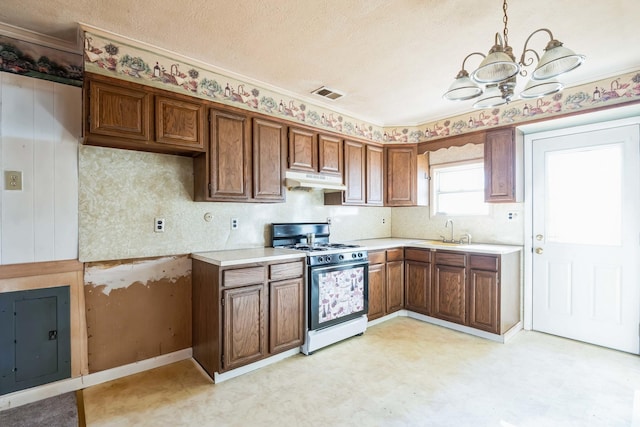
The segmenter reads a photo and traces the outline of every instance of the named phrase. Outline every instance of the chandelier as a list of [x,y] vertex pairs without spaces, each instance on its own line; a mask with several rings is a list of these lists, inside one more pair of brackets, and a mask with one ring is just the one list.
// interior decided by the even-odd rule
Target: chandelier
[[[585,60],[585,56],[577,54],[567,48],[559,41],[554,38],[550,30],[543,28],[537,30],[530,34],[526,40],[520,59],[516,62],[512,48],[508,43],[508,29],[507,0],[503,0],[503,17],[504,27],[503,34],[496,33],[494,45],[486,56],[479,52],[473,52],[465,57],[462,64],[462,68],[445,94],[443,98],[455,101],[462,101],[480,97],[473,105],[474,108],[491,108],[510,102],[514,97],[517,73],[526,78],[528,74],[525,68],[533,64],[534,58],[538,61],[529,81],[519,95],[522,99],[534,99],[558,92],[565,86],[555,78],[578,67]],[[528,47],[529,42],[534,35],[541,32],[547,33],[550,39],[545,48],[541,58],[534,49]],[[468,58],[478,55],[484,58],[476,70],[470,74],[466,71],[465,64]]]

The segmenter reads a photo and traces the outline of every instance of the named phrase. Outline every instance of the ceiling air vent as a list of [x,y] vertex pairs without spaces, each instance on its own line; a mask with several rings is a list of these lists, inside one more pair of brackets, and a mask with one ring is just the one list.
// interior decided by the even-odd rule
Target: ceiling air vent
[[330,88],[323,86],[311,92],[311,93],[327,98],[331,100],[335,100],[340,98],[344,96],[345,94]]

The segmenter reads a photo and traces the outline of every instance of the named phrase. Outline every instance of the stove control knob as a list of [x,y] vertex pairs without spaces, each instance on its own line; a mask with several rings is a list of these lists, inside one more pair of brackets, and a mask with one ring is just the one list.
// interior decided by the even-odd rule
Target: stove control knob
[[338,258],[339,260],[343,260],[344,259],[344,255],[339,255]]
[[363,257],[363,254],[362,253],[358,253],[358,257],[361,258]]
[[356,253],[353,253],[352,256],[352,258],[356,258],[357,257]]

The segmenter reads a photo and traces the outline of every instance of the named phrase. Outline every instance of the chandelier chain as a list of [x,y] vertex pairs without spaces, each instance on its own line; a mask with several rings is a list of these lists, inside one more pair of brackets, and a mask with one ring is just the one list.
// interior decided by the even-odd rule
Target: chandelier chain
[[503,29],[504,40],[505,46],[508,46],[508,29],[507,25],[508,25],[507,4],[507,0],[504,0],[503,4],[503,8],[504,16],[503,14],[504,31]]

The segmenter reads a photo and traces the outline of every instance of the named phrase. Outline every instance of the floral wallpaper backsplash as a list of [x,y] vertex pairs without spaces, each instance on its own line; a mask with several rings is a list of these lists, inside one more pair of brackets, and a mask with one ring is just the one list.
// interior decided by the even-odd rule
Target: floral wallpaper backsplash
[[426,123],[418,126],[385,128],[342,115],[327,109],[217,73],[135,45],[135,41],[104,36],[84,31],[84,63],[85,71],[121,78],[176,92],[181,92],[205,99],[302,123],[348,136],[353,136],[377,142],[400,143],[412,143],[423,142],[497,126],[526,122],[535,119],[560,115],[576,111],[640,100],[640,71],[634,72],[576,87],[566,89],[562,92],[535,100],[518,100],[507,105],[489,110],[477,110],[442,121]]

